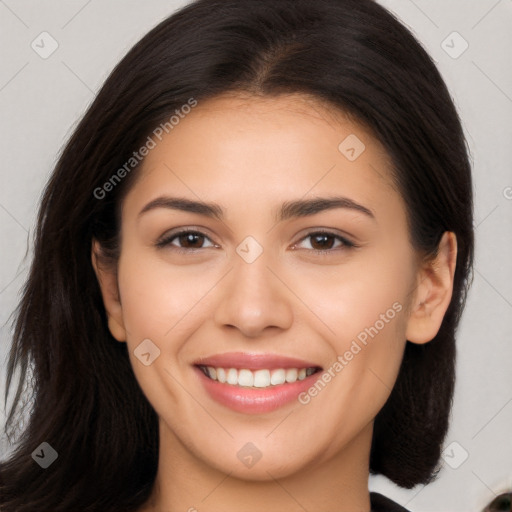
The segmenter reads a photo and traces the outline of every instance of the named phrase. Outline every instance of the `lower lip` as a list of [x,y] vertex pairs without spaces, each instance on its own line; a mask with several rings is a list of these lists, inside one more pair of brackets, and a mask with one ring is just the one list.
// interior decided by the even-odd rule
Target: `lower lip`
[[226,384],[208,378],[201,369],[195,367],[201,381],[210,397],[219,403],[235,411],[247,414],[258,414],[270,412],[284,406],[297,399],[299,394],[306,391],[321,375],[322,372],[318,372],[300,381],[258,389],[252,388],[246,388],[234,385]]

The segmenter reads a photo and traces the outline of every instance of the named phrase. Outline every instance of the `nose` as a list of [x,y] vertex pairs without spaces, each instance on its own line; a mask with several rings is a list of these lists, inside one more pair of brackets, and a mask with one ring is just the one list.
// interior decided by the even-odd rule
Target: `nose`
[[264,251],[262,255],[250,264],[237,256],[234,262],[234,266],[226,277],[221,297],[214,316],[216,325],[224,329],[228,327],[237,329],[245,336],[249,338],[261,337],[266,332],[289,329],[293,321],[292,294],[286,285],[286,279],[279,275],[279,270],[272,267]]

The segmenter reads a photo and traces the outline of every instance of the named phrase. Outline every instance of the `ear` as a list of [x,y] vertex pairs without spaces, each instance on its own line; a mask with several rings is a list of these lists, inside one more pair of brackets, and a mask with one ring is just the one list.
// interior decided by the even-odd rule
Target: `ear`
[[452,297],[454,276],[456,264],[457,250],[456,235],[452,232],[445,232],[439,243],[438,252],[435,258],[423,263],[419,271],[418,278],[419,283],[412,303],[406,331],[406,339],[412,343],[421,344],[431,341],[437,334]]
[[101,265],[102,259],[102,250],[101,246],[97,240],[93,240],[92,244],[91,253],[92,264],[98,280],[108,320],[108,327],[113,337],[120,342],[126,341],[126,330],[124,326],[122,307],[120,300],[117,278],[117,272],[113,269],[108,269]]

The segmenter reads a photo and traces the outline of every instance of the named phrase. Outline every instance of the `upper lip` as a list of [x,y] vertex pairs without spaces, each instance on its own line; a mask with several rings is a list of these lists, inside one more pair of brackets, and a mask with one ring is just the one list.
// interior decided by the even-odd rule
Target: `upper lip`
[[230,353],[218,354],[196,360],[194,363],[197,366],[208,366],[220,368],[230,368],[256,370],[261,369],[312,368],[322,368],[318,364],[301,359],[275,354],[266,354],[235,352]]

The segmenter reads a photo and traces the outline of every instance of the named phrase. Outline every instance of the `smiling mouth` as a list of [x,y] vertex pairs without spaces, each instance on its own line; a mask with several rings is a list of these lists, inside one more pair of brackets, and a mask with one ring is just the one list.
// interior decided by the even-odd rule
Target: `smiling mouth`
[[217,367],[201,365],[196,366],[211,380],[224,384],[246,388],[256,388],[260,389],[275,386],[294,383],[302,380],[320,371],[321,367],[293,368],[261,369],[255,370]]

